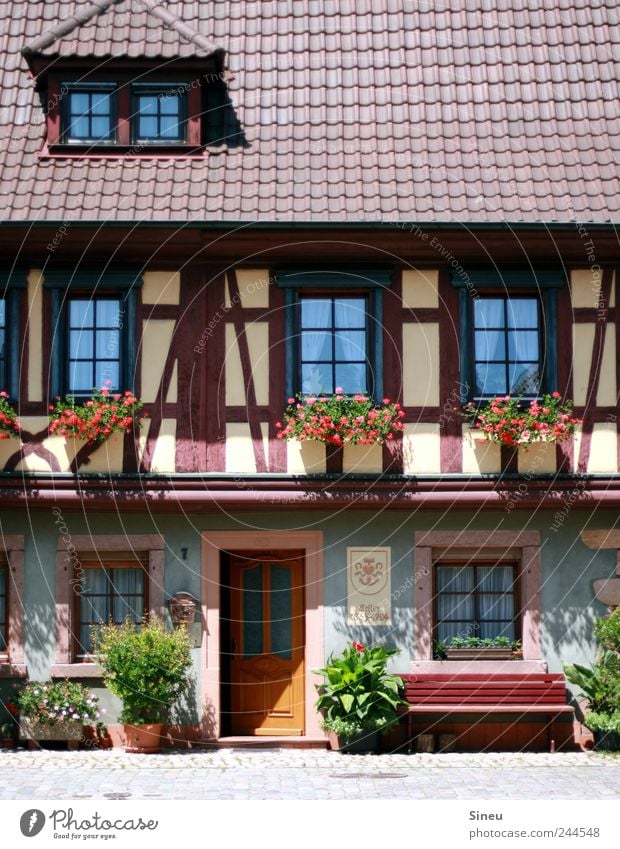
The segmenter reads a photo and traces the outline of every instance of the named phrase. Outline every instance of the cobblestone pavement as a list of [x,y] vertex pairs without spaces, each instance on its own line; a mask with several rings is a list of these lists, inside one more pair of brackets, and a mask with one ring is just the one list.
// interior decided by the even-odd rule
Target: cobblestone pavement
[[82,752],[41,751],[0,752],[0,799],[153,799],[378,799],[620,799],[620,757],[595,753],[535,754],[345,755],[319,750],[272,750],[254,751],[229,749],[220,751],[176,752],[147,756],[125,754],[122,750]]

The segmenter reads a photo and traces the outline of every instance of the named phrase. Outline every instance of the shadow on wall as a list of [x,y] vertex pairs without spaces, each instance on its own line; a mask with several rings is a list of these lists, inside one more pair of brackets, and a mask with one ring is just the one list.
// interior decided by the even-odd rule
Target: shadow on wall
[[368,646],[382,645],[399,649],[402,653],[395,657],[390,664],[390,668],[397,672],[405,673],[410,671],[410,659],[414,630],[414,610],[404,608],[392,608],[392,624],[388,626],[374,627],[355,624],[350,626],[347,621],[347,608],[341,608],[334,612],[334,617],[331,626],[336,633],[342,637],[340,645],[335,648],[336,655],[354,640]]

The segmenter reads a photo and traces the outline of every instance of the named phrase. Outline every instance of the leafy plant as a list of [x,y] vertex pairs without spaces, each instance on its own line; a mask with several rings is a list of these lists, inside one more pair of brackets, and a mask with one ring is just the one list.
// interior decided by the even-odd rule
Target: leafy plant
[[386,670],[388,658],[398,654],[398,650],[379,646],[367,648],[358,643],[352,643],[343,650],[342,657],[335,657],[331,654],[322,668],[314,671],[327,679],[318,688],[319,696],[315,705],[323,716],[323,728],[349,738],[366,730],[386,729],[397,721],[399,707],[408,705],[399,694],[404,685],[402,679]]
[[596,713],[611,715],[620,710],[620,658],[612,651],[604,650],[595,664],[589,668],[578,664],[564,664],[564,670],[567,680],[579,687],[582,695],[587,699],[590,710]]
[[552,442],[563,442],[569,439],[580,420],[574,417],[572,401],[562,402],[559,391],[545,394],[541,401],[535,399],[528,404],[519,397],[501,396],[496,397],[483,404],[470,402],[465,407],[463,415],[470,420],[473,427],[483,433],[485,438],[508,446],[529,445],[537,441]]
[[284,440],[297,439],[301,441],[312,440],[336,445],[351,444],[382,444],[387,440],[393,439],[395,433],[403,429],[404,412],[398,403],[393,403],[386,397],[380,405],[365,395],[357,394],[352,397],[342,395],[342,390],[338,388],[335,395],[328,397],[299,396],[289,399],[289,405],[284,414],[284,425],[280,422],[275,422],[279,430],[277,437]]
[[14,724],[6,722],[0,724],[0,739],[12,739],[14,736]]
[[614,732],[620,735],[620,710],[610,714],[590,711],[585,714],[584,723],[592,732]]
[[620,653],[620,607],[617,607],[609,616],[597,618],[594,627],[594,631],[596,636],[603,648],[613,652]]
[[21,425],[18,420],[16,413],[10,403],[8,394],[4,391],[0,391],[0,439],[7,439],[20,436],[21,429]]
[[81,724],[94,722],[100,717],[101,712],[98,706],[98,697],[79,683],[65,679],[60,681],[29,682],[19,689],[15,697],[16,704],[22,717],[42,724],[51,725],[58,722],[73,722]]
[[188,670],[191,665],[191,646],[187,631],[184,627],[168,632],[160,619],[153,617],[148,622],[138,626],[128,620],[121,625],[104,625],[93,629],[93,639],[95,650],[102,668],[104,681],[107,687],[122,700],[123,704],[120,721],[129,724],[145,724],[166,722],[171,708],[189,686]]
[[508,637],[503,635],[492,638],[481,638],[476,636],[462,637],[456,636],[442,642],[441,645],[444,650],[448,648],[481,648],[483,647],[510,648],[514,651],[521,650],[521,642],[518,640],[512,640]]
[[94,389],[92,398],[80,404],[72,395],[63,399],[57,398],[55,406],[50,406],[50,433],[56,433],[65,437],[74,437],[98,443],[103,442],[114,432],[127,432],[145,417],[138,417],[138,413],[144,404],[129,390],[122,393],[111,393],[107,386],[100,389]]

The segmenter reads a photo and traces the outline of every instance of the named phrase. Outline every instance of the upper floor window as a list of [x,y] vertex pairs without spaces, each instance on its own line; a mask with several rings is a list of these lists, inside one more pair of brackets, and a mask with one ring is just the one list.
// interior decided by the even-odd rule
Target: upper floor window
[[437,564],[435,568],[435,638],[442,642],[453,637],[479,637],[483,639],[505,636],[512,641],[520,638],[519,627],[519,607],[517,595],[518,579],[518,568],[516,563]]
[[66,86],[63,137],[63,141],[68,143],[91,144],[115,142],[116,132],[116,87],[112,85],[86,85],[77,84]]
[[366,393],[370,391],[369,328],[367,298],[362,295],[348,295],[324,296],[302,295],[299,302],[300,321],[299,336],[299,376],[301,392],[305,394],[335,393],[337,389],[345,394]]
[[473,380],[475,397],[482,398],[499,395],[514,395],[526,397],[535,397],[540,393],[542,376],[541,314],[539,298],[532,296],[504,296],[493,294],[478,297],[473,303]]
[[8,571],[5,564],[0,562],[0,655],[7,655],[8,651]]
[[112,391],[123,389],[121,382],[123,355],[121,334],[123,309],[121,297],[93,298],[89,296],[69,297],[67,326],[68,340],[68,349],[66,382],[67,392],[74,395],[90,395],[93,389],[107,385]]
[[162,88],[157,86],[145,85],[143,86],[134,86],[134,108],[132,114],[132,138],[134,142],[185,142],[185,93],[182,87],[170,88]]

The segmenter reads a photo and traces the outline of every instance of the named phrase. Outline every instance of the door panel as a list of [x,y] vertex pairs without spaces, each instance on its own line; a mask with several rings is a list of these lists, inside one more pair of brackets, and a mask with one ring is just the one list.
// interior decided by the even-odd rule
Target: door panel
[[230,559],[230,626],[231,642],[230,679],[231,733],[247,735],[300,735],[304,733],[304,632],[303,559],[301,555],[291,557],[286,551],[232,555]]

